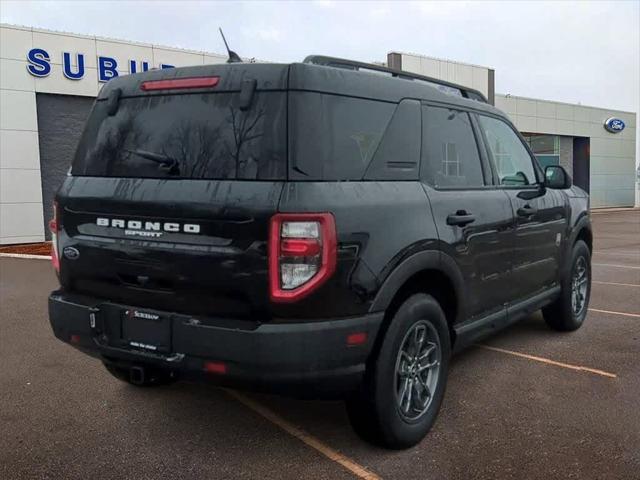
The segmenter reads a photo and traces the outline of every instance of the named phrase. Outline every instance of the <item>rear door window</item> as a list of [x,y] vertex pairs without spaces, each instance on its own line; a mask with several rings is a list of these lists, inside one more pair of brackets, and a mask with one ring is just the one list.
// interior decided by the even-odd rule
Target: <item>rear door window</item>
[[116,115],[109,116],[107,110],[107,101],[97,101],[85,129],[76,154],[72,170],[73,175],[156,178],[165,178],[277,180],[286,178],[286,92],[256,92],[251,107],[245,111],[237,108],[237,93],[204,93],[161,95],[147,95],[120,99]]
[[423,140],[421,177],[432,186],[445,188],[456,187],[460,188],[469,187],[477,187],[485,185],[480,155],[468,112],[449,108],[426,106],[423,110]]

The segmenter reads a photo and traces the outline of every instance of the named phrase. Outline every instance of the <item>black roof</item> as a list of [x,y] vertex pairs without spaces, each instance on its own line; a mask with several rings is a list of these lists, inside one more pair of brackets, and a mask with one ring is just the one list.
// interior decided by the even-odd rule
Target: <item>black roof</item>
[[393,69],[379,64],[367,63],[340,58],[317,55],[312,55],[304,58],[304,63],[308,63],[364,72],[371,73],[376,73],[396,78],[415,81],[428,84],[444,91],[454,92],[465,98],[488,103],[486,97],[480,91],[440,79],[405,71]]
[[411,74],[403,75],[382,75],[366,71],[343,68],[339,66],[320,65],[312,63],[294,63],[290,65],[289,84],[289,90],[299,90],[316,91],[326,93],[373,99],[397,103],[403,99],[408,98],[459,106],[468,109],[473,109],[504,116],[502,112],[485,102],[445,93],[438,88],[440,84],[462,89],[466,88],[447,82],[433,81],[427,77]]
[[[307,57],[307,63],[278,64],[274,63],[240,63],[207,65],[155,70],[114,78],[104,85],[99,94],[97,99],[106,99],[112,91],[119,89],[122,96],[133,96],[163,94],[163,91],[148,93],[141,90],[141,84],[146,81],[211,76],[220,76],[220,82],[213,88],[204,88],[200,90],[230,91],[240,91],[244,79],[257,79],[257,90],[302,90],[364,98],[397,103],[403,99],[409,98],[458,106],[470,109],[484,111],[506,117],[501,111],[483,101],[472,100],[470,95],[478,95],[483,99],[482,93],[455,84],[375,65],[327,57]],[[440,86],[456,88],[462,91],[462,97],[442,92]]]

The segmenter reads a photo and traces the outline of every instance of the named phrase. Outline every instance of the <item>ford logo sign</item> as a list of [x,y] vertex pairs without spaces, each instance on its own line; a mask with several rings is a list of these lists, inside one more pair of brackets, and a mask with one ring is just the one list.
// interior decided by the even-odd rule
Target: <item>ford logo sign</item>
[[75,260],[80,257],[80,253],[77,248],[71,247],[65,247],[63,250],[63,254],[67,259],[71,260]]
[[618,133],[625,129],[625,124],[623,120],[614,117],[610,117],[612,118],[607,119],[604,124],[604,128],[608,131],[612,133]]

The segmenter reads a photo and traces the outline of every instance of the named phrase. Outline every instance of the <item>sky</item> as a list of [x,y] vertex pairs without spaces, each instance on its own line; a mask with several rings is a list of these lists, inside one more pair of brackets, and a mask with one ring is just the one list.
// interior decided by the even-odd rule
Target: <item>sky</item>
[[221,25],[232,48],[242,56],[271,61],[299,61],[309,54],[322,54],[366,61],[385,61],[389,51],[411,52],[495,68],[496,92],[632,111],[640,111],[640,0],[621,0],[609,2],[532,1],[414,2],[339,2],[335,1],[259,2],[136,2],[132,1],[38,2],[0,0],[0,18],[2,22],[84,34],[223,53],[224,47],[217,30]]

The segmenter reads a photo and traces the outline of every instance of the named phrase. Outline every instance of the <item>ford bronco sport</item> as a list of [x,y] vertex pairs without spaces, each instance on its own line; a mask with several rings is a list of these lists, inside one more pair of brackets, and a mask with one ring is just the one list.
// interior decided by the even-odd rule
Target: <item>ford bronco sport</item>
[[219,384],[318,397],[328,395],[344,397],[352,426],[364,439],[393,449],[417,444],[432,427],[443,398],[451,353],[540,309],[551,329],[575,331],[585,320],[590,291],[590,254],[593,246],[587,196],[559,165],[542,169],[506,115],[488,104],[480,92],[442,81],[382,67],[327,57],[311,56],[302,63],[212,65],[146,72],[113,79],[102,88],[87,122],[68,176],[55,197],[52,260],[62,286],[49,296],[50,321],[56,337],[101,360],[109,372],[125,382],[143,386],[159,385],[181,378],[206,378]]

